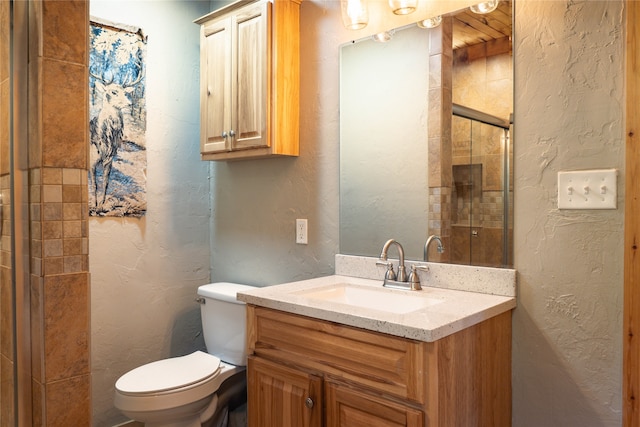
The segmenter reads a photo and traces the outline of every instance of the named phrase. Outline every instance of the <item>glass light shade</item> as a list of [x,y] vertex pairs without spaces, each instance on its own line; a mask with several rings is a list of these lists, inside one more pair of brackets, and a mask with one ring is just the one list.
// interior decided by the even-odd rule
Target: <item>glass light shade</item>
[[407,15],[415,11],[417,7],[418,0],[389,0],[389,5],[395,15]]
[[372,36],[372,39],[377,42],[381,42],[382,43],[390,41],[392,39],[394,32],[392,29],[391,31],[387,31],[379,33],[376,34]]
[[478,14],[487,14],[493,12],[498,7],[499,1],[500,0],[490,0],[471,6],[470,9],[471,11]]
[[438,16],[423,20],[424,21],[418,21],[417,24],[418,27],[427,29],[434,28],[438,27],[442,22],[442,17],[443,16],[439,15]]
[[341,0],[341,7],[343,23],[346,28],[352,30],[358,30],[366,27],[369,20],[368,10],[366,0]]

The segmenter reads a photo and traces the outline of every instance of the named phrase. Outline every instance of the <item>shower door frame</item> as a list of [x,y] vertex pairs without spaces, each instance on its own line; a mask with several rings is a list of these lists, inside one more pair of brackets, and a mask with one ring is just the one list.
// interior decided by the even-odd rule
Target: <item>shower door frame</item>
[[10,9],[12,23],[10,44],[11,118],[10,145],[10,170],[11,234],[13,302],[14,370],[14,423],[18,426],[32,426],[31,362],[30,305],[29,232],[28,129],[28,61],[29,1],[11,0]]

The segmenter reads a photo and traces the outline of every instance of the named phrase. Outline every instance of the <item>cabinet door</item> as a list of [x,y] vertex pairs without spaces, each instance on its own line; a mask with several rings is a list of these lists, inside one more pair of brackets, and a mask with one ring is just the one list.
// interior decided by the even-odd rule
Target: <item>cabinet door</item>
[[413,408],[397,403],[363,393],[343,385],[326,381],[325,386],[326,394],[325,398],[326,406],[326,427],[423,427],[423,413]]
[[234,32],[233,51],[235,56],[233,63],[237,65],[234,73],[232,105],[233,125],[232,149],[241,149],[259,147],[265,147],[269,145],[269,139],[267,135],[268,85],[270,74],[268,63],[270,40],[270,22],[271,2],[262,2],[255,5],[244,8],[234,16]]
[[248,427],[322,427],[322,378],[317,376],[283,366],[260,358],[250,357],[248,361]]
[[232,21],[230,17],[221,20],[208,23],[202,27],[201,48],[201,71],[201,153],[219,152],[227,150],[227,136],[231,126],[231,111],[230,107],[232,96],[231,90],[232,56],[231,50],[232,44]]

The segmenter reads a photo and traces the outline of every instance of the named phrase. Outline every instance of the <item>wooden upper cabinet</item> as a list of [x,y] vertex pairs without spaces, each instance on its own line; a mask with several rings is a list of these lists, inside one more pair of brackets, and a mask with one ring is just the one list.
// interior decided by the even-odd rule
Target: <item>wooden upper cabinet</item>
[[220,160],[243,159],[273,156],[298,156],[299,149],[299,0],[239,1],[209,14],[195,21],[201,25],[201,154],[202,160]]
[[231,104],[231,19],[224,19],[219,21],[212,22],[202,28],[203,37],[201,43],[201,89],[201,152],[218,152],[226,150],[226,134],[231,126],[231,108],[224,107]]

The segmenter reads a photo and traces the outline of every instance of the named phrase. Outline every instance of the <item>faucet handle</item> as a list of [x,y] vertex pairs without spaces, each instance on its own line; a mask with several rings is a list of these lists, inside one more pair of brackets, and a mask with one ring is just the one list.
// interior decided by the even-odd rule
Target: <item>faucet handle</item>
[[420,281],[417,273],[417,269],[416,265],[411,265],[411,272],[410,272],[408,281],[410,285],[410,289],[413,290],[421,290],[422,288],[420,284]]
[[385,273],[385,281],[388,280],[396,280],[396,274],[393,268],[393,263],[390,261],[388,261],[380,259],[380,260],[376,261],[376,265],[383,265],[387,267],[387,271]]
[[385,280],[396,280],[397,278],[396,274],[393,268],[393,264],[390,262],[389,261],[387,268],[387,270],[385,274]]

